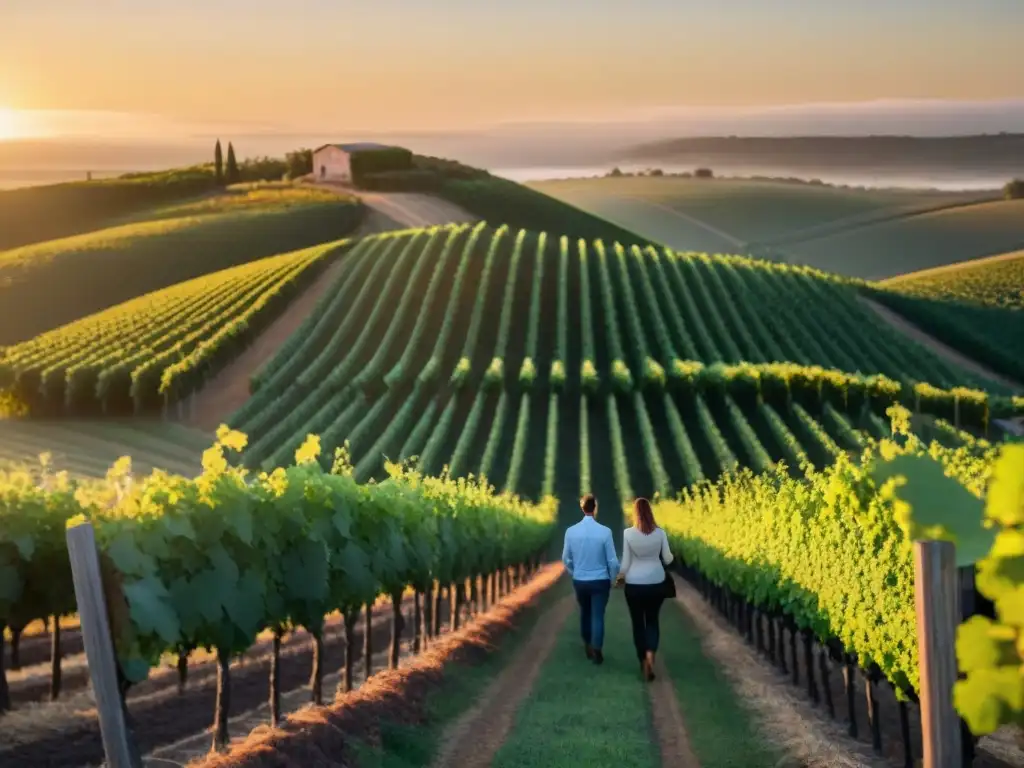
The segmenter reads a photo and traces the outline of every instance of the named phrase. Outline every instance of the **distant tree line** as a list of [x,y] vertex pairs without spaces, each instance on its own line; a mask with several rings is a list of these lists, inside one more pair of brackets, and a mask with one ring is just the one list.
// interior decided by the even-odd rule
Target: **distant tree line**
[[1007,183],[1004,187],[1004,195],[1007,200],[1024,199],[1024,179],[1016,179]]
[[639,171],[627,172],[623,172],[619,167],[615,167],[605,175],[612,178],[625,177],[657,177],[692,178],[709,179],[714,177],[713,171],[708,168],[699,168],[692,172],[667,173],[659,168],[653,168]]
[[232,142],[228,143],[226,158],[222,149],[222,142],[218,139],[215,144],[213,169],[217,185],[222,186],[245,182],[293,180],[312,173],[312,150],[303,148],[287,153],[285,158],[257,157],[247,159],[239,163]]

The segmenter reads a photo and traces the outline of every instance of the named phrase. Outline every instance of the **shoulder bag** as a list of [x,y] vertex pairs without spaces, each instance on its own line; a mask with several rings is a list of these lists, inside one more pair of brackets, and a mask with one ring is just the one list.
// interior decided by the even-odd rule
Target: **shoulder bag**
[[[665,564],[659,551],[659,561],[663,568],[665,575],[662,584],[662,590],[663,596],[667,599],[672,599],[676,597],[677,593],[675,581]],[[663,530],[662,533],[665,535]]]

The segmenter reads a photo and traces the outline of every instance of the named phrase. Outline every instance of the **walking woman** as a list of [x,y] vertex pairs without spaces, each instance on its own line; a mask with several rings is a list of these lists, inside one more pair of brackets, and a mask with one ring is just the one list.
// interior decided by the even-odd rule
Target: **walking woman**
[[674,560],[664,530],[656,525],[650,502],[644,498],[637,498],[634,504],[634,526],[626,530],[623,537],[623,553],[619,578],[625,582],[625,595],[632,623],[634,645],[643,675],[648,682],[654,680],[654,662],[659,643],[659,615],[663,600],[675,595],[675,584],[664,568]]

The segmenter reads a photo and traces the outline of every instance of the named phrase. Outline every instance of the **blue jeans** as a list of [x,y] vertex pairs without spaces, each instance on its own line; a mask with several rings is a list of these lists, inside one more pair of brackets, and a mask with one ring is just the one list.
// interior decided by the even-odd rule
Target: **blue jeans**
[[602,650],[604,635],[604,620],[612,583],[607,579],[590,581],[573,581],[576,598],[580,608],[580,629],[583,641],[596,650]]

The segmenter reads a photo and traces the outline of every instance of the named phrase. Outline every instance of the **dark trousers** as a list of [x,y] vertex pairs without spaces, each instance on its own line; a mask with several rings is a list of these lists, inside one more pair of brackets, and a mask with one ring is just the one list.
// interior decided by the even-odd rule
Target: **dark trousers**
[[611,584],[609,579],[590,581],[573,581],[576,598],[580,608],[580,629],[582,638],[585,643],[597,650],[601,650],[603,646],[605,612],[609,599]]
[[659,615],[664,598],[661,584],[644,585],[626,583],[625,588],[625,596],[632,623],[633,639],[638,659],[643,660],[647,651],[657,652],[660,638]]

